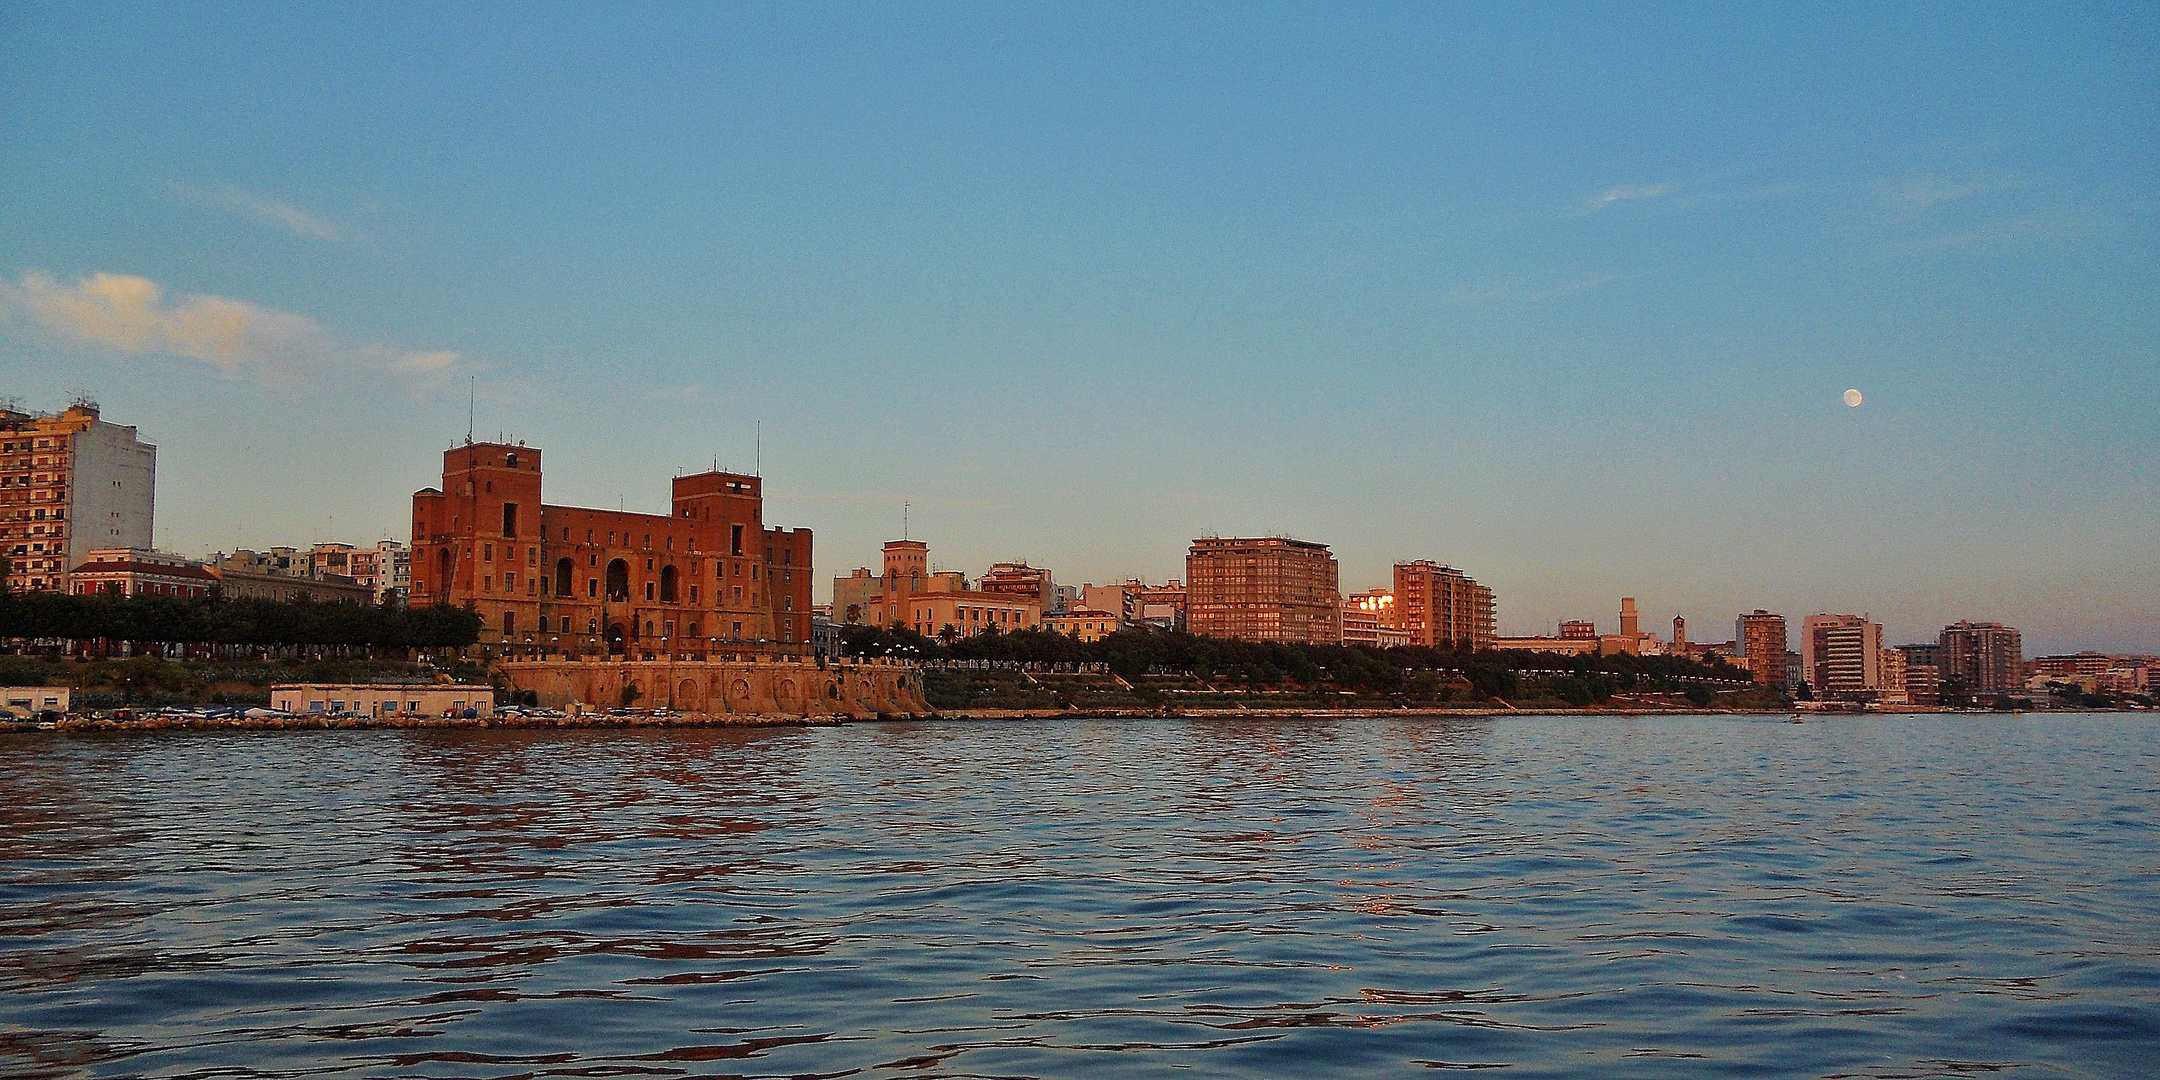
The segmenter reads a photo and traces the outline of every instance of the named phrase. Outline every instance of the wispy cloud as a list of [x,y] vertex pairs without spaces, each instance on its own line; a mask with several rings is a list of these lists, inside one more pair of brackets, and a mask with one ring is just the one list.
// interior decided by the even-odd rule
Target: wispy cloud
[[201,188],[174,180],[167,186],[176,198],[192,204],[275,225],[300,236],[337,242],[349,237],[345,231],[323,216],[304,211],[288,203],[256,195],[234,187]]
[[0,282],[0,315],[22,314],[44,331],[70,344],[131,355],[162,355],[199,361],[230,377],[279,382],[371,372],[433,377],[445,374],[461,359],[455,351],[404,351],[378,345],[341,342],[309,316],[212,295],[180,295],[168,301],[159,283],[134,275],[96,273],[69,285],[33,271],[16,283]]
[[1988,249],[2027,242],[2040,243],[2072,240],[2100,233],[2112,226],[2106,219],[2075,208],[2045,208],[2033,213],[1985,221],[1961,230],[1911,238],[1887,245],[1882,251],[1887,257],[1898,258],[1937,252]]
[[1618,279],[1618,275],[1608,273],[1588,276],[1554,284],[1528,285],[1517,282],[1503,282],[1487,285],[1462,287],[1442,293],[1438,299],[1442,304],[1470,307],[1498,304],[1529,304],[1551,301],[1595,289]]
[[2022,184],[2005,180],[1982,178],[1962,178],[1953,180],[1936,177],[1918,177],[1887,184],[1881,194],[1882,201],[1891,208],[1909,214],[1922,213],[1943,205],[1957,202],[1985,194],[2019,188]]
[[1676,189],[1670,184],[1650,185],[1623,185],[1610,187],[1585,202],[1582,206],[1583,212],[1587,213],[1599,211],[1618,203],[1654,199],[1671,194]]

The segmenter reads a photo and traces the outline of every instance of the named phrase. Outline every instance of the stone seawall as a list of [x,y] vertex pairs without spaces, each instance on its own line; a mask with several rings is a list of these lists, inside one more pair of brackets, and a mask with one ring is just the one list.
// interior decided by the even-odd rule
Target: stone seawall
[[542,707],[564,710],[574,704],[603,710],[624,704],[624,687],[636,688],[631,704],[639,708],[739,717],[776,715],[865,719],[881,716],[928,716],[932,711],[923,698],[920,670],[913,665],[871,660],[824,664],[784,658],[749,661],[662,660],[645,661],[507,660],[495,665],[514,691],[533,691]]

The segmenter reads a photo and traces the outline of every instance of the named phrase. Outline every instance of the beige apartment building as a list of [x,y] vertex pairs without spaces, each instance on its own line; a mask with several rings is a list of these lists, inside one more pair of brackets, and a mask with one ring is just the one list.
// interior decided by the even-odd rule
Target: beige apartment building
[[1495,602],[1492,590],[1478,583],[1461,570],[1426,560],[1395,564],[1393,595],[1399,624],[1408,634],[1412,645],[1430,648],[1448,648],[1467,640],[1474,649],[1492,649],[1495,639]]
[[1788,684],[1787,652],[1788,632],[1784,616],[1760,609],[1737,616],[1734,642],[1735,656],[1751,674],[1754,682],[1759,685],[1782,687]]
[[1055,610],[1057,591],[1050,569],[1031,566],[1023,560],[1016,562],[998,563],[991,566],[975,583],[978,591],[1005,594],[1024,599],[1031,599],[1038,605],[1038,610],[1046,612]]
[[313,578],[344,577],[371,589],[376,603],[405,603],[410,593],[411,553],[408,546],[393,540],[383,540],[370,547],[357,547],[351,544],[328,542],[315,544],[308,555],[308,568]]
[[344,575],[315,572],[311,555],[290,547],[276,547],[261,551],[238,549],[231,553],[215,553],[208,561],[208,570],[219,578],[221,594],[225,599],[255,599],[289,602],[305,600],[321,603],[373,604],[376,591]]
[[925,637],[948,638],[967,638],[989,632],[1010,633],[1035,628],[1042,620],[1041,610],[1034,597],[970,590],[966,591],[921,592],[908,595],[903,606],[906,626]]
[[80,399],[55,416],[0,409],[0,556],[6,557],[6,587],[18,591],[70,591],[70,571],[96,549],[152,548],[156,447],[139,441],[136,428],[101,421],[97,403]]
[[1283,537],[1259,538],[1202,538],[1192,542],[1187,561],[1186,626],[1191,633],[1204,636],[1305,644],[1335,644],[1341,641],[1337,562],[1326,545]]
[[1876,701],[1882,704],[1900,706],[1913,704],[1909,694],[1909,672],[1905,654],[1894,647],[1880,650],[1880,685]]
[[1882,627],[1863,615],[1819,614],[1805,618],[1801,640],[1802,672],[1807,683],[1817,694],[1858,697],[1878,694],[1884,685],[1882,673]]

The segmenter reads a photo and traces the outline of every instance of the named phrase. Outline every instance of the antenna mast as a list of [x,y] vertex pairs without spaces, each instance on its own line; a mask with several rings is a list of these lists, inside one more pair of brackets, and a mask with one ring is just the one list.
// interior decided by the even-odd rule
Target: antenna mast
[[468,427],[465,440],[467,446],[471,446],[473,442],[474,419],[476,408],[476,376],[471,376],[469,384]]
[[761,478],[761,451],[762,421],[758,421],[755,426],[754,445],[754,475]]

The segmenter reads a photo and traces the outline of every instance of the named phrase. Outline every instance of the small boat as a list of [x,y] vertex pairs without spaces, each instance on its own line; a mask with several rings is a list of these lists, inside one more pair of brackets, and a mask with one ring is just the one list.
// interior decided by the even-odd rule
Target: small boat
[[1789,722],[1796,724],[1802,723],[1804,722],[1799,715],[1795,714],[1789,718]]

